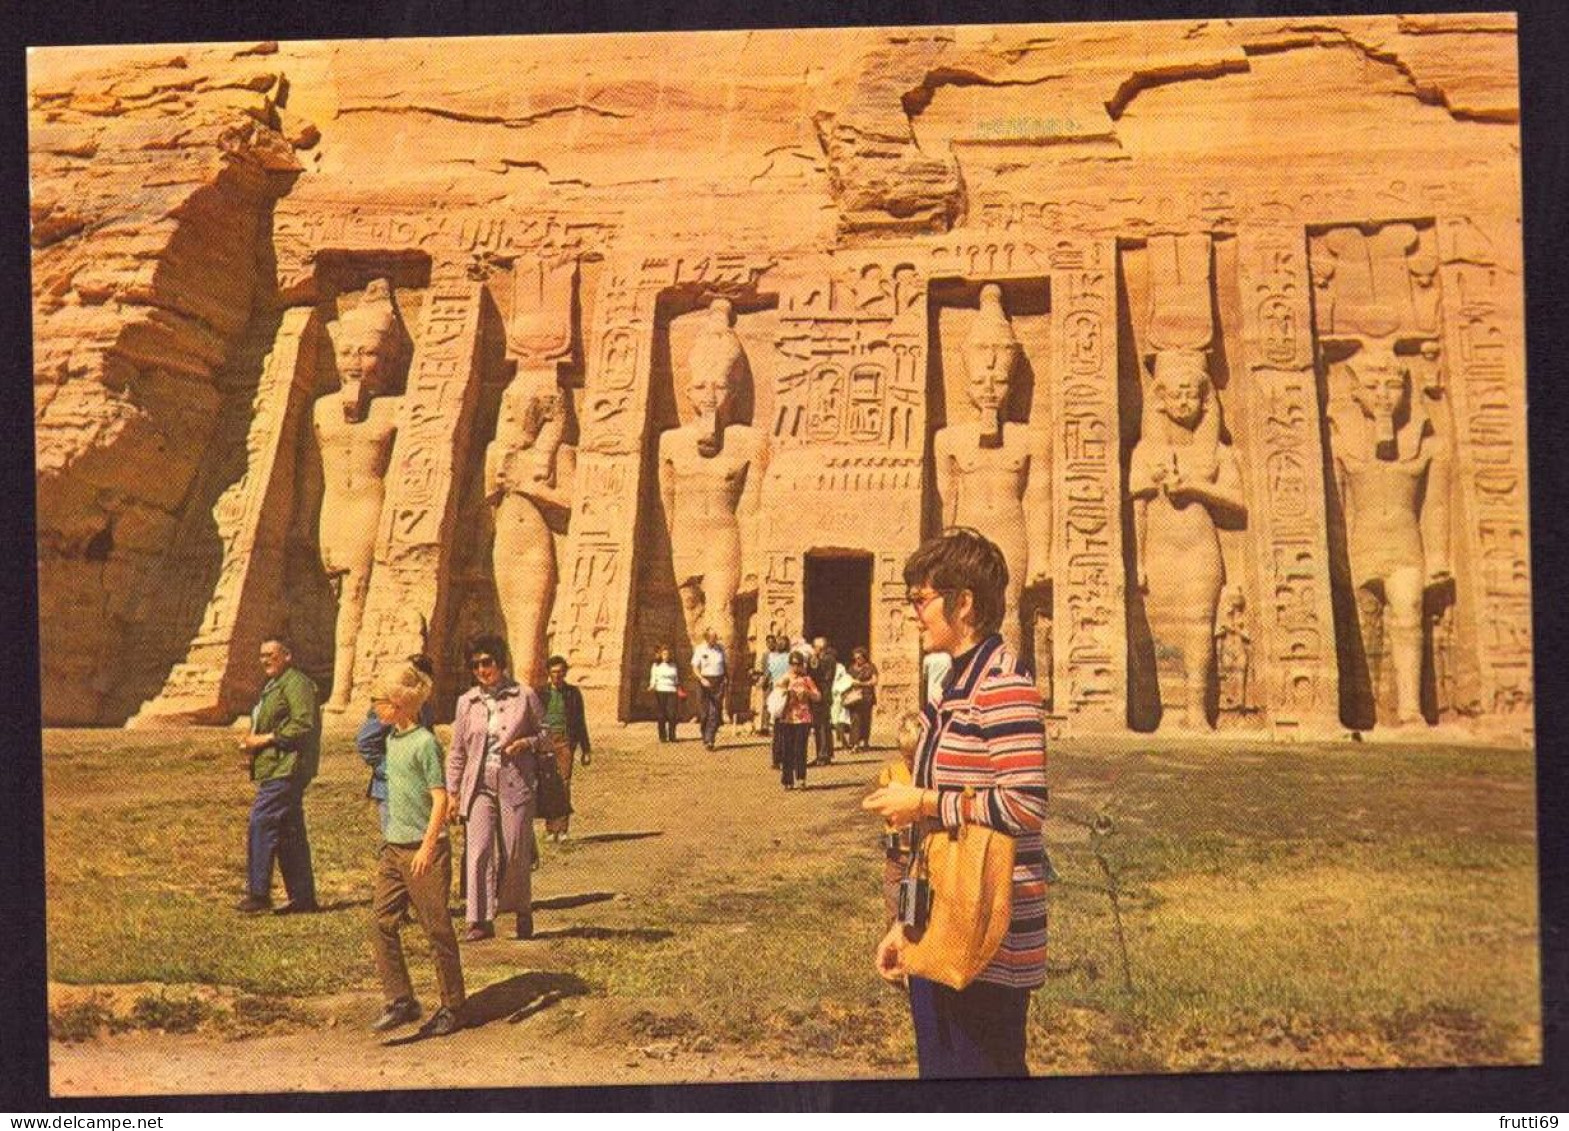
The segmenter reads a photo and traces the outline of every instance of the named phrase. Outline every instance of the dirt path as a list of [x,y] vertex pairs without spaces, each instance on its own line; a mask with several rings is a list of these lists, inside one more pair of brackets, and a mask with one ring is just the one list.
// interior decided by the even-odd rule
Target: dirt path
[[[550,992],[573,969],[573,951],[581,939],[623,938],[635,946],[639,933],[680,927],[652,921],[648,897],[682,884],[716,887],[799,870],[802,834],[827,854],[865,842],[874,829],[856,809],[887,752],[843,758],[831,767],[812,770],[807,791],[784,792],[769,769],[766,739],[731,734],[710,754],[691,735],[673,746],[652,742],[651,726],[605,732],[593,764],[575,773],[573,835],[565,846],[547,845],[534,885],[537,939],[523,942],[500,938],[464,948],[465,971],[479,1024],[442,1041],[386,1040],[366,1027],[380,1009],[379,994],[357,990],[305,1003],[317,1026],[242,1038],[206,1033],[127,1032],[78,1043],[51,1042],[51,1091],[58,1095],[188,1094],[291,1090],[316,1091],[455,1087],[887,1077],[891,1070],[836,1057],[779,1059],[625,1026],[626,1017],[639,1003]],[[415,943],[410,958],[418,986],[426,964]]]

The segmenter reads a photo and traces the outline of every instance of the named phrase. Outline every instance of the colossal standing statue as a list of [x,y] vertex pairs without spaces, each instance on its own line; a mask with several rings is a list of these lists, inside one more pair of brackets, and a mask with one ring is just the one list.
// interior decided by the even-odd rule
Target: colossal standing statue
[[1050,510],[1049,446],[1039,429],[1008,421],[1014,374],[1022,349],[1003,308],[1001,288],[989,283],[981,289],[979,310],[965,344],[966,394],[978,413],[975,421],[949,425],[934,436],[935,480],[943,526],[970,526],[996,543],[1004,554],[1009,574],[1002,634],[1011,651],[1020,655],[1022,628],[1020,606],[1023,589],[1049,580]]
[[514,675],[532,685],[543,682],[548,651],[547,632],[559,578],[558,568],[571,509],[571,487],[576,467],[576,448],[564,443],[568,422],[569,403],[552,370],[521,370],[502,397],[495,438],[486,448],[485,495],[494,510],[495,536],[492,552],[493,575],[505,624]]
[[746,368],[744,349],[734,330],[732,304],[726,299],[715,299],[690,351],[688,395],[693,419],[662,434],[659,443],[659,485],[671,545],[675,580],[680,593],[688,636],[694,647],[703,640],[705,628],[712,627],[732,659],[737,655],[734,602],[746,578],[755,584],[759,501],[768,448],[761,433],[747,423],[730,421]]
[[1423,653],[1423,608],[1426,589],[1449,580],[1449,460],[1431,422],[1413,394],[1410,362],[1385,342],[1371,341],[1343,365],[1351,377],[1351,403],[1335,407],[1329,418],[1336,484],[1344,512],[1348,552],[1362,638],[1375,696],[1380,682],[1375,660],[1382,654],[1381,635],[1386,630],[1394,680],[1397,724],[1422,723],[1421,684]]
[[1158,412],[1146,415],[1154,432],[1142,436],[1132,451],[1127,489],[1133,502],[1137,587],[1147,595],[1145,605],[1157,655],[1180,656],[1180,693],[1162,687],[1163,709],[1180,700],[1185,729],[1210,729],[1205,702],[1214,665],[1214,625],[1219,596],[1226,577],[1216,522],[1239,525],[1246,519],[1240,472],[1233,449],[1220,438],[1220,418],[1214,403],[1203,351],[1161,350],[1155,356],[1151,392]]
[[341,712],[349,706],[358,636],[366,601],[385,491],[385,480],[395,436],[396,399],[382,395],[398,381],[396,370],[404,358],[404,336],[389,282],[377,279],[367,287],[361,304],[328,326],[340,382],[339,392],[319,398],[313,409],[314,431],[320,454],[323,485],[318,537],[322,564],[337,601],[332,690],[322,709]]

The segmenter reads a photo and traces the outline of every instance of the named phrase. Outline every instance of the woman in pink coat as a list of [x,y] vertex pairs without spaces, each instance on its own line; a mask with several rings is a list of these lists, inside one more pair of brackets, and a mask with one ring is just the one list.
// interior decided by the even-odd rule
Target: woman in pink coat
[[466,651],[476,685],[457,699],[446,774],[449,793],[457,802],[451,819],[466,823],[465,876],[467,892],[465,941],[474,942],[493,937],[495,916],[503,911],[516,913],[516,938],[532,936],[531,883],[537,756],[549,756],[554,739],[543,723],[544,712],[535,691],[510,677],[506,642],[497,634],[475,636]]

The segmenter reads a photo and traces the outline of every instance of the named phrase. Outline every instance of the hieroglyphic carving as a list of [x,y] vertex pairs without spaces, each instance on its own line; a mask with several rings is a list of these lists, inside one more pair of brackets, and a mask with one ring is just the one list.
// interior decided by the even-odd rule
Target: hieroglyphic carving
[[223,549],[218,579],[183,661],[175,665],[158,695],[144,705],[128,725],[137,726],[169,721],[226,722],[250,705],[246,702],[259,682],[254,654],[264,635],[279,628],[266,619],[271,612],[266,590],[282,576],[284,541],[292,514],[296,440],[314,391],[315,368],[311,361],[318,337],[312,331],[311,308],[286,310],[256,389],[246,443],[246,474],[222,493],[212,511]]
[[875,709],[881,717],[891,718],[909,709],[917,702],[920,667],[919,632],[911,616],[903,574],[904,554],[881,552],[875,557],[873,587],[872,655],[879,668],[879,693]]
[[783,451],[811,444],[850,444],[900,452],[919,451],[924,441],[924,279],[907,260],[886,264],[873,260],[801,282],[782,296],[776,346],[779,364],[771,429],[773,443]]
[[1254,455],[1245,468],[1255,527],[1260,583],[1266,598],[1261,613],[1262,654],[1267,657],[1273,683],[1265,692],[1265,707],[1276,727],[1331,726],[1339,703],[1326,532],[1320,499],[1324,497],[1323,458],[1315,377],[1312,368],[1310,286],[1303,236],[1299,228],[1259,227],[1239,233],[1238,268],[1242,310],[1243,355],[1248,375],[1240,390],[1247,406],[1248,449]]
[[1053,562],[1061,639],[1055,651],[1057,705],[1082,730],[1119,729],[1125,724],[1126,656],[1120,506],[1119,430],[1116,368],[1114,254],[1110,241],[1061,242],[1051,249],[1051,308],[1053,348],[1052,415],[1054,430],[1054,531]]
[[1458,575],[1463,606],[1467,592],[1474,594],[1478,657],[1481,669],[1480,703],[1458,703],[1457,710],[1498,715],[1529,712],[1533,702],[1530,572],[1526,523],[1527,501],[1523,382],[1517,359],[1521,357],[1519,280],[1506,277],[1467,221],[1457,218],[1444,222],[1439,230],[1442,307],[1457,434],[1459,493],[1467,520],[1457,525],[1470,569]]
[[1246,595],[1240,584],[1227,585],[1218,609],[1214,631],[1214,642],[1217,688],[1217,726],[1224,726],[1241,721],[1258,709],[1253,694],[1254,671],[1251,634],[1248,627]]
[[629,575],[622,558],[632,539],[637,489],[637,451],[646,412],[646,384],[657,290],[633,262],[612,263],[601,282],[599,327],[590,344],[590,361],[585,381],[577,473],[573,488],[573,516],[562,573],[568,582],[565,608],[559,606],[555,646],[572,664],[575,682],[588,693],[613,694],[619,686],[619,664],[610,661],[611,642],[595,634],[596,598],[611,599],[605,589]]
[[376,672],[394,660],[423,649],[432,655],[443,655],[444,609],[460,482],[454,466],[466,454],[478,395],[476,360],[480,336],[482,285],[467,276],[462,260],[436,260],[423,310],[407,386],[397,418],[398,439],[378,539],[376,558],[355,667],[355,701],[364,701]]
[[277,248],[280,284],[284,287],[309,276],[322,249],[378,253],[423,251],[441,258],[498,256],[505,258],[544,251],[571,257],[605,242],[617,219],[610,215],[575,213],[570,217],[543,211],[498,213],[475,207],[438,208],[378,204],[361,198],[347,201],[312,199],[307,209],[286,200],[274,217],[274,241]]

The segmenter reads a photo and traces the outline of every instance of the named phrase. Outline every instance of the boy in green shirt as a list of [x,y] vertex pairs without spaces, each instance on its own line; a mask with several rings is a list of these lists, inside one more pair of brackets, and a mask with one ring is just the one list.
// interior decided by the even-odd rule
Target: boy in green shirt
[[457,942],[447,907],[452,868],[450,847],[445,830],[449,804],[441,748],[431,731],[418,723],[418,711],[433,690],[430,678],[406,662],[377,682],[371,705],[380,721],[393,728],[386,741],[385,769],[388,793],[388,823],[377,865],[372,901],[372,945],[387,1002],[386,1009],[371,1027],[383,1032],[418,1019],[422,1010],[413,994],[398,932],[405,910],[410,909],[427,936],[435,966],[442,1004],[420,1031],[422,1035],[445,1036],[462,1027],[461,1011],[465,996]]

